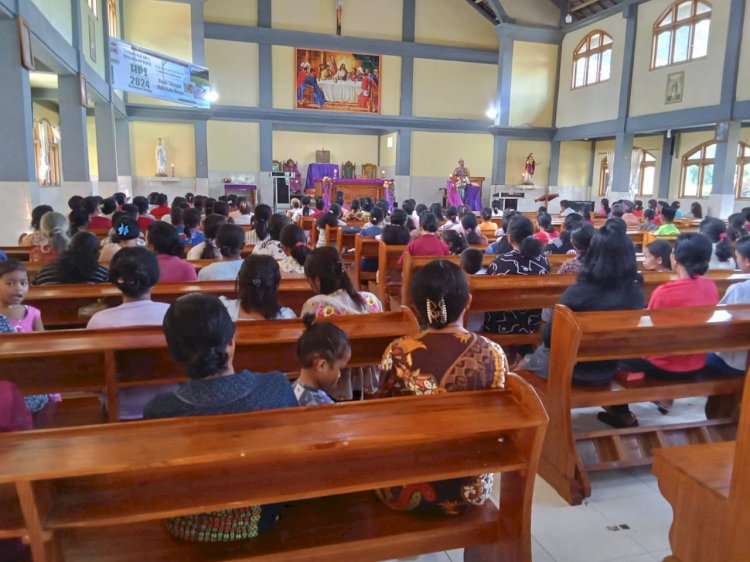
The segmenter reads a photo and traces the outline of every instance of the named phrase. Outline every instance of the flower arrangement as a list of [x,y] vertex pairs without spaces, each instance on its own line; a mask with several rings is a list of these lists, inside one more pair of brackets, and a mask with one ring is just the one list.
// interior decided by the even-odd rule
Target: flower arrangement
[[385,189],[385,198],[389,205],[389,209],[392,213],[393,209],[395,200],[395,185],[393,180],[384,180],[383,185]]
[[321,179],[322,189],[323,194],[324,208],[327,210],[330,206],[332,180],[329,176],[325,176]]

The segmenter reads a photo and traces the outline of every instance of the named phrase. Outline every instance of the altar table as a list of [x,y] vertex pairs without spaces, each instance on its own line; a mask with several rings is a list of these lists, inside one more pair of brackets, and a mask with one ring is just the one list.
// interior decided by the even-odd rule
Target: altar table
[[358,97],[362,89],[361,82],[348,81],[318,80],[318,84],[325,96],[326,101],[352,103],[356,104],[358,101]]
[[312,163],[308,165],[305,186],[305,190],[312,190],[316,189],[316,182],[326,176],[333,178],[339,176],[339,166],[336,164],[322,164]]
[[[345,203],[349,203],[354,199],[365,197],[370,197],[375,202],[381,199],[386,199],[386,190],[383,185],[384,179],[342,179],[333,180],[331,191],[329,204],[333,202],[337,191],[343,192]],[[315,181],[316,196],[323,196],[322,182],[319,180]]]

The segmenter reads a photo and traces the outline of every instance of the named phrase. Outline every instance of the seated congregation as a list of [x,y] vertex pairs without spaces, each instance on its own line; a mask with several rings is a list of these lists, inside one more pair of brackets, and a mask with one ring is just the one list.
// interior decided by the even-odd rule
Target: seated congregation
[[[689,218],[681,216],[678,202],[604,201],[595,213],[561,200],[561,216],[486,208],[480,211],[405,200],[397,207],[387,201],[345,200],[340,192],[332,204],[304,195],[282,214],[232,195],[215,199],[189,193],[170,202],[163,193],[129,199],[121,192],[110,198],[72,197],[66,214],[41,204],[32,211],[30,228],[0,262],[0,351],[7,364],[40,365],[62,352],[92,358],[98,342],[106,367],[98,383],[42,388],[31,371],[0,376],[0,431],[54,430],[19,434],[0,448],[0,458],[22,458],[23,435],[51,446],[76,446],[66,411],[87,388],[100,420],[128,422],[105,424],[113,438],[136,441],[138,428],[178,436],[181,426],[152,420],[290,409],[286,418],[268,411],[238,423],[237,433],[254,430],[267,448],[248,444],[248,463],[277,448],[308,463],[310,480],[296,496],[286,483],[255,493],[223,491],[216,502],[196,491],[196,500],[181,499],[173,509],[128,505],[119,524],[156,521],[164,530],[143,527],[149,539],[166,541],[157,560],[190,559],[189,543],[244,543],[232,555],[258,556],[286,548],[314,548],[315,543],[293,546],[288,534],[303,513],[300,500],[369,491],[366,514],[381,513],[375,533],[386,535],[390,507],[400,525],[416,529],[401,551],[355,533],[348,539],[387,556],[466,546],[465,560],[527,560],[530,555],[530,502],[536,468],[572,504],[591,494],[586,471],[651,463],[653,448],[673,444],[664,436],[642,447],[637,458],[585,452],[580,443],[596,438],[575,436],[569,420],[572,408],[603,406],[597,416],[612,442],[642,430],[627,401],[651,402],[668,419],[677,397],[709,396],[703,442],[733,439],[738,396],[746,370],[750,296],[750,208],[724,219],[704,216],[696,203]],[[6,526],[13,517],[0,515],[0,561],[53,560],[52,543],[72,561],[95,524],[66,524],[63,491],[108,494],[103,486],[131,482],[113,460],[98,479],[91,467],[69,472],[21,467],[0,475],[0,504],[21,506],[27,526],[13,533]],[[239,463],[207,419],[190,427],[212,458],[209,470],[175,450],[150,452],[131,466],[144,475],[144,499],[173,474],[195,484],[215,470],[237,485]],[[416,467],[407,445],[429,458],[440,453],[416,435],[431,424],[408,397],[430,395],[440,414],[469,407],[451,392],[479,401],[502,395],[503,405],[483,429],[462,427],[440,444],[454,465]],[[325,486],[317,465],[346,468],[346,447],[372,454],[357,438],[383,444],[383,474],[357,474],[350,485]],[[28,522],[42,489],[50,491],[49,521]],[[115,343],[119,332],[141,338],[154,362],[138,361],[135,341]],[[489,509],[494,475],[502,473],[499,515]],[[377,415],[384,427],[356,434],[360,414],[363,425]],[[129,361],[139,364],[140,376],[118,383]],[[51,337],[87,337],[92,337],[57,349]],[[446,532],[441,544],[430,544],[428,525]],[[279,478],[304,480],[307,473],[283,468]],[[22,481],[40,486],[30,497],[21,497]],[[64,323],[56,320],[59,306],[75,307]],[[465,442],[465,459],[450,445]],[[340,429],[351,415],[352,433]],[[388,328],[399,310],[404,321]],[[49,330],[85,326],[87,331]],[[542,447],[548,415],[551,429]]]

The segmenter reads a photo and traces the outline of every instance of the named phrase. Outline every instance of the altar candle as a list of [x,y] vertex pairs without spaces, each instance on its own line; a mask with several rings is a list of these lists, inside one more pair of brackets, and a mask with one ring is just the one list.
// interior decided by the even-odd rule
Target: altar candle
[[171,165],[171,173],[172,177],[175,177],[175,165],[173,162]]
[[334,179],[336,179],[338,174],[338,170],[336,169],[334,169],[333,172]]

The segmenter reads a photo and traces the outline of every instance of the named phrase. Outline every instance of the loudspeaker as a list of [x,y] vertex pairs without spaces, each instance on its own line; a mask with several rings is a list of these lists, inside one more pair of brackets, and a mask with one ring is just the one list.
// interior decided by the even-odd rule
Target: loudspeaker
[[289,185],[290,173],[274,172],[272,174],[273,185],[274,209],[276,211],[290,208],[290,190]]

